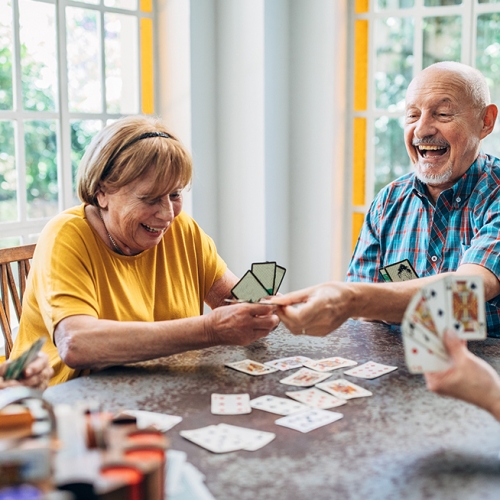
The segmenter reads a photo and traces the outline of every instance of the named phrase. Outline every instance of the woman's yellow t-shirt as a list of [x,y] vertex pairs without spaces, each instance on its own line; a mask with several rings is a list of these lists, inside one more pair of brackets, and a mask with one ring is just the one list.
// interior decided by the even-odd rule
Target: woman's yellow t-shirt
[[49,356],[51,365],[55,372],[50,385],[60,383],[83,374],[81,370],[72,369],[64,364],[53,341],[53,333],[56,326],[62,319],[74,315],[88,315],[101,319],[124,321],[143,321],[148,322],[193,317],[203,313],[204,300],[215,281],[221,278],[226,270],[226,265],[217,252],[213,240],[205,234],[192,218],[182,212],[177,216],[159,244],[155,247],[134,256],[122,256],[110,250],[87,222],[83,205],[62,212],[48,223],[41,234],[36,247],[23,301],[23,311],[18,333],[11,356],[15,359],[38,338],[44,336],[47,340],[43,349]]

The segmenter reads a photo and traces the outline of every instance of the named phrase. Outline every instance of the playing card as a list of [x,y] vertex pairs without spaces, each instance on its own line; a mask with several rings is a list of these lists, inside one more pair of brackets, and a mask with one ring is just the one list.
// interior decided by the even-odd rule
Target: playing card
[[414,323],[406,318],[406,313],[401,326],[404,335],[416,342],[429,351],[440,357],[444,360],[448,360],[448,354],[445,348],[441,337],[434,333],[428,330],[422,325],[418,323]]
[[398,368],[395,366],[390,366],[378,363],[371,361],[368,362],[344,372],[344,375],[348,375],[360,378],[369,379],[373,379],[396,370]]
[[263,298],[270,295],[264,286],[251,271],[247,271],[241,279],[233,288],[230,292],[238,299],[253,302],[257,302]]
[[271,395],[264,395],[250,401],[250,405],[252,408],[261,410],[280,415],[287,415],[301,411],[308,410],[308,406],[304,404],[284,398],[278,397]]
[[256,376],[259,375],[263,375],[271,373],[278,371],[277,369],[249,359],[245,359],[240,361],[227,363],[224,365],[226,366],[245,373]]
[[449,312],[449,326],[456,333],[458,337],[467,340],[478,340],[486,338],[485,302],[484,297],[484,290],[482,278],[478,276],[464,276],[454,275],[447,278],[449,285],[449,291],[447,297],[447,305]]
[[380,268],[382,269],[379,269],[379,272],[384,280],[384,281],[388,282],[392,282],[392,280],[387,272],[384,268]]
[[246,451],[256,451],[274,440],[276,436],[274,433],[257,430],[221,423],[218,427],[234,433],[245,441],[245,445],[242,449]]
[[7,366],[6,372],[3,376],[4,380],[17,380],[22,378],[24,371],[31,362],[34,361],[44,344],[46,340],[45,338],[39,338],[24,352],[17,358],[9,362]]
[[321,373],[305,368],[303,368],[291,375],[281,380],[280,379],[280,383],[297,386],[306,387],[312,386],[330,377],[332,375],[329,373]]
[[276,264],[275,279],[273,293],[274,296],[278,292],[286,272],[286,269]]
[[317,384],[316,383],[316,387],[322,390],[331,394],[336,397],[346,400],[356,398],[372,396],[371,392],[363,388],[344,379],[337,379],[330,381]]
[[166,414],[141,410],[126,410],[119,413],[119,415],[127,415],[134,416],[137,420],[137,427],[140,429],[144,429],[151,426],[162,432],[166,432],[177,424],[182,421],[182,417]]
[[211,396],[211,413],[221,415],[229,415],[246,414],[252,411],[249,403],[250,399],[248,394],[221,394],[213,393]]
[[335,370],[344,367],[348,367],[357,365],[357,362],[355,361],[340,357],[331,357],[318,360],[312,360],[308,362],[304,363],[304,366],[320,372],[327,372]]
[[269,366],[281,371],[286,371],[292,369],[298,368],[302,366],[307,362],[312,361],[310,358],[303,356],[296,356],[290,357],[277,359],[266,362],[264,362],[264,365]]
[[[431,302],[427,302],[426,298],[422,295],[422,290],[420,290],[412,297],[404,315],[411,323],[420,325],[435,336],[439,337],[440,333],[435,323],[433,314],[431,312],[430,306],[437,311],[438,309],[437,305],[438,305],[437,301],[431,299]],[[434,289],[431,293],[437,293]],[[437,294],[432,296],[437,298]],[[430,295],[429,290],[426,294]]]
[[269,295],[273,295],[275,279],[276,266],[276,262],[265,262],[263,263],[253,263],[251,267],[252,272],[262,284],[265,288]]
[[211,425],[206,427],[192,430],[183,430],[179,432],[180,435],[198,445],[205,448],[214,453],[222,453],[234,451],[242,449],[247,445],[247,440],[241,435],[223,428],[217,425]]
[[[429,330],[436,333],[442,338],[444,331],[449,325],[450,310],[447,305],[447,298],[449,295],[449,283],[445,278],[425,286],[419,292],[422,298],[414,301],[416,306],[417,302],[420,306],[420,310],[414,314],[415,320],[422,323]],[[420,316],[425,317],[420,320]],[[428,317],[430,314],[430,320]]]
[[343,414],[320,409],[312,409],[307,411],[287,416],[279,419],[275,421],[276,424],[306,433],[310,431],[336,421],[343,418]]
[[387,266],[382,268],[387,274],[390,278],[392,282],[399,282],[406,281],[418,278],[418,276],[407,258],[401,261]]
[[442,371],[448,369],[451,365],[447,358],[443,358],[434,351],[422,345],[414,339],[403,333],[403,340],[406,363],[410,373],[417,374],[436,371]]
[[346,404],[346,400],[338,398],[325,392],[313,387],[308,389],[290,392],[286,392],[287,396],[305,404],[310,407],[322,409],[328,409]]

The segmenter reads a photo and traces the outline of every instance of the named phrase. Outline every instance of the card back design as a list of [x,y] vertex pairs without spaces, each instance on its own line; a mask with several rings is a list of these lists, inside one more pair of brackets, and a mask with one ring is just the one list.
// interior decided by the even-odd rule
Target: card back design
[[401,261],[387,266],[382,268],[387,274],[393,282],[399,282],[406,281],[419,278],[413,267],[408,259],[405,259]]
[[233,288],[231,292],[237,299],[252,302],[257,302],[261,299],[270,295],[265,287],[251,271],[247,271],[241,279]]

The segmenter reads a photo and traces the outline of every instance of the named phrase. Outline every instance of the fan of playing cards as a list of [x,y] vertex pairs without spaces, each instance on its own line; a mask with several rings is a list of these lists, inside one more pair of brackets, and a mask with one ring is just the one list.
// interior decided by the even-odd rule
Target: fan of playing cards
[[452,275],[423,287],[411,300],[405,312],[402,324],[402,328],[406,362],[411,373],[420,373],[446,370],[449,366],[449,357],[442,341],[445,330],[449,329],[455,332],[459,338],[467,340],[477,340],[486,338],[485,305],[483,283],[481,278],[477,276],[466,276]]
[[280,266],[275,262],[264,262],[262,263],[253,263],[250,270],[246,272],[239,282],[234,287],[231,292],[238,301],[245,302],[256,302],[268,296],[276,295],[280,287],[287,269]]

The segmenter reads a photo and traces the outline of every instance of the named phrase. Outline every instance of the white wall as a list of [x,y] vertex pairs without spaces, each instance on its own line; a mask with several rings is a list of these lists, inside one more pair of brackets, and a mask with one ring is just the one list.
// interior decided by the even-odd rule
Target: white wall
[[[289,270],[283,286],[290,290],[334,278],[344,279],[347,246],[343,244],[345,125],[345,100],[347,0],[161,0],[159,17],[160,29],[160,57],[163,67],[160,84],[161,113],[174,129],[179,126],[192,148],[195,170],[191,209],[195,218],[215,240],[220,253],[235,273],[241,276],[253,261],[275,260]],[[178,13],[173,31],[171,17],[174,11]],[[176,60],[174,52],[183,53],[183,58]],[[184,57],[189,57],[190,66],[186,68]]]

